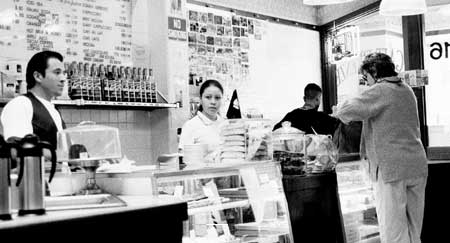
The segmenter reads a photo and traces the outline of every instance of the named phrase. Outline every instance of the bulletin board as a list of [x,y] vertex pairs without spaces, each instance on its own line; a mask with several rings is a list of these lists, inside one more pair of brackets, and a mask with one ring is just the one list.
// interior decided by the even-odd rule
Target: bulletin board
[[198,91],[202,81],[212,78],[221,82],[225,89],[225,99],[220,113],[226,114],[233,90],[237,90],[241,110],[244,114],[253,110],[262,113],[264,117],[277,122],[288,112],[303,105],[303,90],[307,83],[315,83],[321,86],[320,40],[318,31],[309,30],[296,26],[290,26],[271,21],[241,16],[232,12],[188,3],[188,36],[190,76],[189,80],[190,98],[194,99],[199,96]]

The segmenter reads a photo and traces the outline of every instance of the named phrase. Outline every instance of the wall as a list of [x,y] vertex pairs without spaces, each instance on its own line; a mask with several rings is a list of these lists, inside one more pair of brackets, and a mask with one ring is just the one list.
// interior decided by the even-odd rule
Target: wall
[[[150,116],[151,112],[147,111],[131,110],[112,110],[90,109],[60,108],[60,110],[62,117],[66,123],[67,127],[72,127],[83,121],[93,121],[99,124],[119,128],[119,134],[121,142],[122,154],[131,160],[135,160],[137,164],[148,164],[153,162],[151,151],[152,151],[150,121]],[[0,131],[3,131],[3,129],[0,122]],[[0,112],[3,110],[0,107]]]
[[271,16],[300,22],[310,24],[317,25],[318,21],[317,16],[317,8],[313,6],[304,5],[302,0],[200,0],[195,2],[200,2],[236,9],[253,13]]
[[[322,6],[318,7],[317,14],[317,24],[322,25],[330,22],[351,13],[366,6],[379,1],[380,0],[356,0],[347,3]],[[450,0],[426,0],[427,6],[433,6],[445,4],[449,4]]]

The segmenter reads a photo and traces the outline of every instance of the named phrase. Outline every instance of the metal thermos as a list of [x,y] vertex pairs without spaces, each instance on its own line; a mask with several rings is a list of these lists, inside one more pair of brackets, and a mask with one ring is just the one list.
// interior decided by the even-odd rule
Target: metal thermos
[[11,164],[11,148],[10,144],[5,141],[2,135],[0,135],[0,220],[8,220],[12,219],[11,214],[11,182],[10,178]]
[[43,149],[48,149],[51,153],[51,169],[49,181],[50,183],[56,171],[56,153],[53,147],[49,143],[40,141],[37,136],[33,134],[28,134],[19,143],[18,147],[19,173],[16,186],[19,186],[19,208],[18,215],[37,214],[45,214],[45,206],[44,202],[45,190],[45,181],[44,174],[45,170],[44,165]]

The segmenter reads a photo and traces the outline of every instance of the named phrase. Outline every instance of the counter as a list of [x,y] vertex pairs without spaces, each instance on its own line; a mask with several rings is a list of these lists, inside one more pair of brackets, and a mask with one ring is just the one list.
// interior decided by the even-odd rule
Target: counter
[[[15,216],[13,220],[9,221],[0,221],[0,236],[4,239],[15,239],[17,240],[34,238],[48,242],[59,241],[67,239],[74,240],[116,240],[123,238],[128,239],[141,239],[145,238],[150,240],[159,238],[159,242],[181,242],[183,229],[183,221],[188,219],[187,214],[187,203],[170,199],[158,198],[150,196],[118,196],[128,204],[124,207],[54,211],[48,211],[46,215],[38,216],[32,215],[24,217],[19,217]],[[52,238],[57,235],[58,237]]]

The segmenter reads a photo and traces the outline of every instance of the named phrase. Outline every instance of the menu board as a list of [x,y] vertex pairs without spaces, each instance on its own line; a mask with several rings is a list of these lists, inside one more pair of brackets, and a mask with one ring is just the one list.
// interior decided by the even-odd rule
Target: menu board
[[8,60],[28,60],[34,53],[44,50],[52,50],[60,52],[65,57],[65,61],[75,61],[121,65],[130,65],[132,61],[132,29],[131,22],[132,0],[127,0],[1,0],[0,5],[0,58]]

